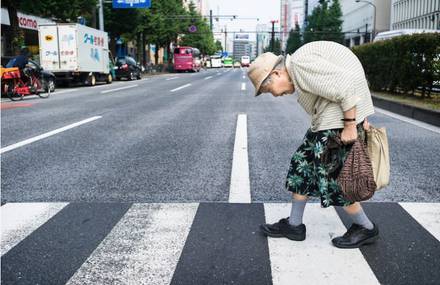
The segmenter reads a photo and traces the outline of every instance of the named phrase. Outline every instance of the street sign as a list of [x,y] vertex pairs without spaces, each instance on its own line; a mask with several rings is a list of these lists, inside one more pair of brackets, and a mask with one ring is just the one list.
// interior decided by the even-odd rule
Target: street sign
[[151,0],[113,0],[113,8],[150,8],[151,6]]
[[197,31],[197,27],[194,25],[190,25],[192,26],[189,26],[188,31],[192,33],[193,33]]

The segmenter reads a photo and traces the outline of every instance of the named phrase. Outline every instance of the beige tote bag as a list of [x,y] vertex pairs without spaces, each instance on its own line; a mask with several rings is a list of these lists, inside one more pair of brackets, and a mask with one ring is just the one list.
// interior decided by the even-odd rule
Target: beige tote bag
[[368,152],[371,162],[373,170],[374,178],[378,190],[385,187],[389,184],[390,174],[390,167],[389,148],[386,129],[384,127],[380,128],[376,128],[370,125],[369,130],[366,130],[367,140],[367,148]]

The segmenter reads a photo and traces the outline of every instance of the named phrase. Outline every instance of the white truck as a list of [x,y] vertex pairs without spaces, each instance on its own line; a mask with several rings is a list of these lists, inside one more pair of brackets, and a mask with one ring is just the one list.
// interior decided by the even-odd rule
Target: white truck
[[40,52],[40,63],[42,68],[55,74],[58,83],[62,83],[67,84],[71,82],[80,82],[91,86],[95,85],[97,81],[104,81],[110,84],[113,79],[110,67],[110,62],[108,44],[108,36],[106,32],[94,29],[80,24],[48,23],[38,25]]

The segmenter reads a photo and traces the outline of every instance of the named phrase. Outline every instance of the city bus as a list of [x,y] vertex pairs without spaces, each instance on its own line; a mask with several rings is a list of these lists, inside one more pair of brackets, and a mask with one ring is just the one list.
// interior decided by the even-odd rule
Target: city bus
[[222,67],[222,63],[221,56],[219,55],[212,55],[211,57],[210,55],[211,63],[211,68],[220,68]]
[[249,67],[250,63],[250,57],[248,56],[241,56],[241,66],[244,67]]
[[225,57],[223,60],[223,67],[233,67],[233,59],[230,57]]
[[174,50],[174,63],[173,67],[176,72],[186,71],[195,72],[199,72],[201,68],[200,51],[196,48],[185,46],[180,47],[176,47]]

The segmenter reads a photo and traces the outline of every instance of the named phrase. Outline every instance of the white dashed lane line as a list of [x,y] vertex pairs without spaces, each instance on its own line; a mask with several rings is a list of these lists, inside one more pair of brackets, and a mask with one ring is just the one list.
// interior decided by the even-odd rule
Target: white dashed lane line
[[246,83],[242,83],[241,86],[241,90],[246,90]]
[[174,89],[170,90],[170,92],[174,92],[190,86],[192,85],[190,84],[186,84],[184,85]]
[[102,116],[96,116],[89,118],[76,123],[71,124],[61,128],[51,131],[23,141],[4,147],[0,149],[0,154],[10,151],[15,149],[32,143],[49,137],[54,135],[65,131],[79,126],[96,120],[102,118]]
[[234,146],[232,167],[231,176],[229,199],[229,203],[251,203],[250,182],[249,174],[248,155],[247,125],[247,114],[239,114],[237,118],[237,122]]
[[180,77],[174,77],[166,79],[166,81],[173,80],[174,79],[178,79]]
[[102,91],[99,93],[103,94],[112,92],[126,89],[133,88],[139,86],[136,84],[132,85],[131,85],[118,88],[107,90]]

